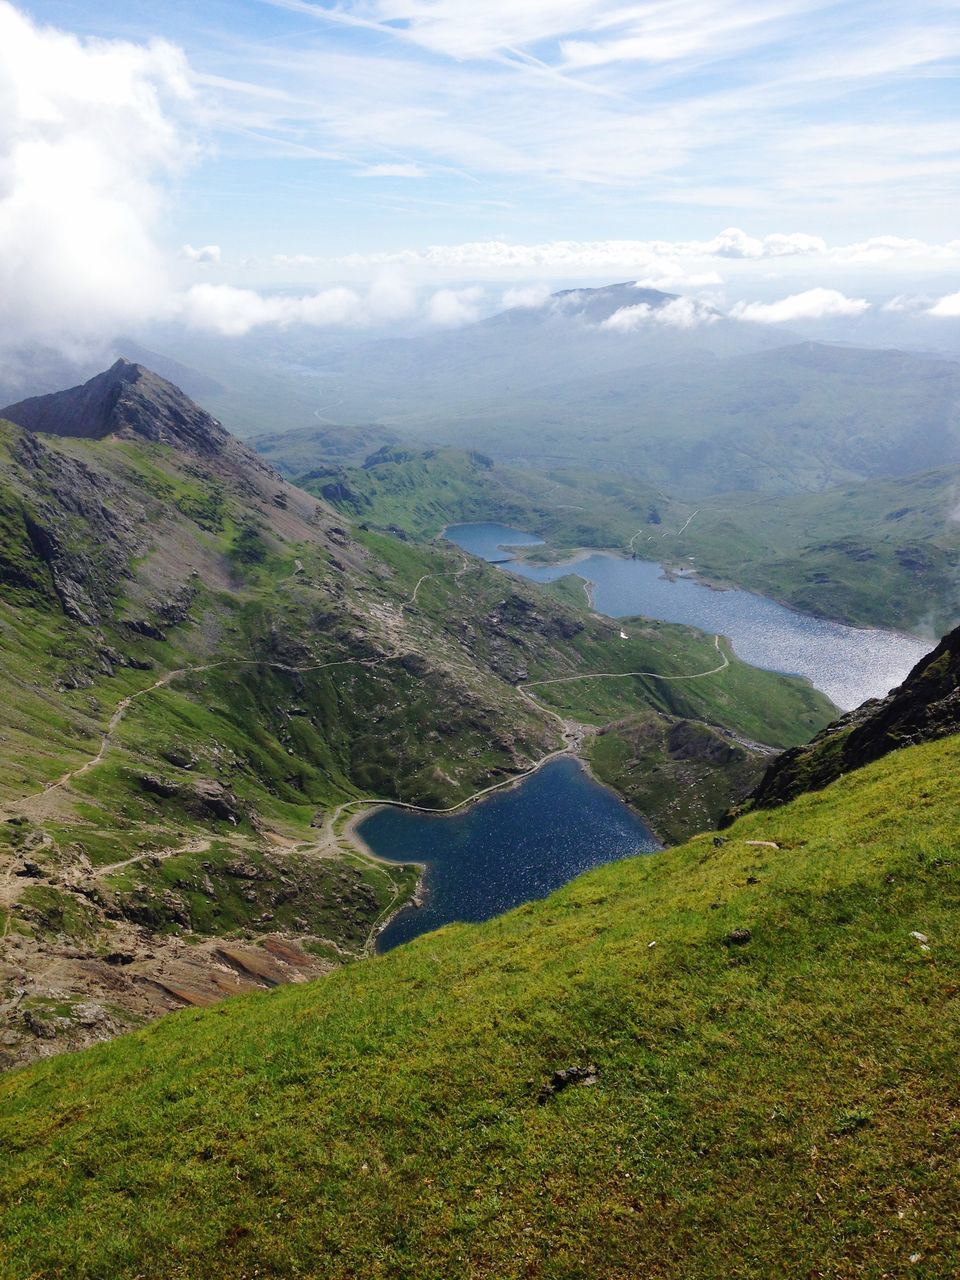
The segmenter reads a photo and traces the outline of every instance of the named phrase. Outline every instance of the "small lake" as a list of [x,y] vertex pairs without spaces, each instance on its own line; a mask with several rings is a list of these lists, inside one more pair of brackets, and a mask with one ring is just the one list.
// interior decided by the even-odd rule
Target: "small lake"
[[[764,597],[739,589],[719,591],[705,586],[690,576],[667,578],[660,564],[599,551],[585,552],[566,562],[544,566],[511,561],[508,570],[535,582],[549,582],[573,573],[590,583],[594,609],[612,617],[640,616],[697,627],[707,633],[728,636],[738,657],[755,666],[805,677],[843,710],[851,709],[869,698],[881,697],[901,682],[932,645],[911,636],[892,631],[854,628],[796,612]],[[540,540],[493,521],[449,526],[444,536],[466,551],[492,561],[502,560],[504,547],[538,544]]]
[[376,810],[358,825],[358,833],[377,856],[400,862],[426,863],[426,905],[401,912],[378,937],[377,949],[382,952],[452,921],[483,921],[530,900],[544,897],[586,870],[611,861],[661,848],[647,826],[611,791],[597,783],[575,758],[560,757],[517,784],[451,815],[430,815],[386,807]]
[[466,524],[447,526],[442,536],[469,553],[493,563],[501,564],[514,561],[511,549],[544,545],[544,540],[518,529],[497,523],[464,523]]

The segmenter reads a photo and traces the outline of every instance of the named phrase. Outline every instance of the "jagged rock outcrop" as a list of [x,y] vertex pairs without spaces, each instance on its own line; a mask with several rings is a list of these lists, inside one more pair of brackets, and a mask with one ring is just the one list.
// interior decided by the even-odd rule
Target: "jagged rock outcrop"
[[[26,431],[11,442],[11,459],[32,481],[32,502],[16,502],[17,519],[5,531],[8,541],[6,556],[18,542],[49,575],[49,581],[66,616],[86,626],[98,625],[104,612],[109,612],[119,583],[129,575],[129,560],[144,547],[142,524],[119,498],[107,479],[78,459],[72,459],[46,447],[44,443]],[[0,567],[0,585],[8,584],[8,576]],[[91,546],[96,548],[96,556],[90,554]]]
[[228,439],[228,433],[218,421],[191,401],[178,387],[142,366],[120,358],[112,367],[77,387],[24,400],[0,410],[0,418],[6,418],[27,430],[77,438],[100,439],[110,436],[141,439],[174,446],[205,457],[220,453]]
[[755,807],[770,807],[785,803],[803,792],[822,789],[841,775],[869,763],[898,748],[926,742],[960,732],[960,627],[947,634],[935,649],[915,666],[905,681],[882,700],[870,700],[827,727],[806,745],[788,750],[774,761],[746,803]]

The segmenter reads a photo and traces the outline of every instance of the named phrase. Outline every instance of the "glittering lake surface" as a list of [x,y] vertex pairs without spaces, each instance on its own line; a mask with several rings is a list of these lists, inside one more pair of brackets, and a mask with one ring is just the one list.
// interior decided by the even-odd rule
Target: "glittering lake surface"
[[394,861],[426,863],[426,905],[399,914],[377,939],[381,952],[452,921],[480,921],[547,894],[593,866],[660,848],[649,829],[613,792],[595,782],[575,758],[561,756],[526,779],[452,815],[430,815],[383,807],[359,823],[358,833],[376,854]]
[[[597,551],[583,553],[567,562],[546,566],[512,562],[508,570],[536,582],[549,582],[573,572],[591,584],[594,609],[613,617],[639,616],[694,626],[706,632],[728,636],[737,655],[754,666],[805,677],[844,711],[872,697],[880,697],[899,684],[932,645],[915,637],[892,631],[856,628],[798,613],[762,596],[738,589],[716,591],[689,577],[667,578],[660,564]],[[464,550],[490,560],[497,560],[496,546],[520,545],[517,531],[500,524],[487,522],[450,526],[445,536]]]

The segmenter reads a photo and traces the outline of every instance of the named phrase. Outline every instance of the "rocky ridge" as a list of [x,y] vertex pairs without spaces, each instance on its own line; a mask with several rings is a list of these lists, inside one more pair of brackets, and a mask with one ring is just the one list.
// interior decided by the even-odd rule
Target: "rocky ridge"
[[107,370],[79,386],[62,391],[34,397],[9,405],[0,411],[1,416],[28,430],[68,437],[99,440],[111,436],[169,445],[208,457],[222,450],[230,438],[222,424],[191,401],[179,388],[141,365],[120,358]]
[[843,775],[900,748],[934,740],[960,732],[960,627],[947,634],[935,649],[915,666],[905,681],[882,700],[871,700],[835,721],[805,745],[791,749],[778,756],[742,808],[767,808],[782,804],[804,792],[820,790]]

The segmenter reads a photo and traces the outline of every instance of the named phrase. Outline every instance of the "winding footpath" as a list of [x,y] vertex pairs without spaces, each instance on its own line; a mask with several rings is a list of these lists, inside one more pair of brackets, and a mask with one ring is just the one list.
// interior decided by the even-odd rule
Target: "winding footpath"
[[[360,810],[390,807],[439,816],[453,814],[505,788],[514,787],[560,757],[579,754],[585,728],[545,704],[528,690],[538,687],[598,679],[646,678],[669,682],[695,680],[717,674],[731,665],[717,634],[713,641],[722,663],[701,672],[671,676],[649,671],[588,673],[519,683],[516,687],[518,694],[540,713],[553,719],[561,729],[564,745],[549,752],[529,768],[480,789],[447,807],[428,806],[389,798],[365,797],[343,801],[326,815],[318,839],[308,846],[313,854],[330,855],[346,838],[351,853],[382,868],[394,894],[392,900],[373,924],[362,951],[371,952],[377,936],[407,896],[388,871],[390,863],[350,841],[352,833],[337,831],[343,815]],[[169,671],[150,685],[121,699],[110,718],[96,754],[39,791],[0,811],[0,819],[41,807],[44,800],[101,764],[112,745],[118,728],[136,701],[169,685],[179,678],[229,666],[262,667],[299,674],[347,665],[375,667],[391,659],[341,659],[320,663],[295,665],[265,660],[224,658],[210,663],[187,666]],[[201,838],[177,849],[148,852],[99,869],[101,876],[152,857],[169,857],[179,853],[201,851],[205,843]],[[420,585],[429,577],[459,577],[470,570],[467,560],[460,570],[446,574],[425,575],[418,582],[408,604],[415,602]],[[9,913],[1,936],[5,936],[9,923]]]
[[401,607],[401,612],[406,608],[416,603],[418,593],[423,583],[430,579],[451,577],[458,580],[473,568],[464,555],[461,568],[455,571],[450,571],[435,573],[430,573],[422,575],[415,585],[412,595]]
[[714,638],[715,647],[722,660],[720,664],[708,670],[692,674],[668,675],[647,671],[639,671],[615,673],[593,673],[525,682],[523,687],[528,688],[565,683],[582,680],[639,677],[653,678],[662,681],[687,681],[703,678],[720,672],[729,667],[729,659],[720,647],[720,638],[718,634]]
[[[581,728],[527,692],[532,688],[595,679],[618,679],[639,677],[668,682],[696,680],[717,674],[730,666],[728,657],[720,647],[720,635],[715,635],[714,645],[722,660],[718,665],[697,673],[670,675],[649,671],[587,673],[518,683],[517,692],[541,712],[551,717],[561,725],[568,740],[564,746],[549,753],[528,770],[482,789],[449,807],[434,808],[396,800],[370,798],[345,802],[334,811],[334,820],[346,808],[361,804],[384,805],[440,814],[452,813],[492,792],[526,778],[554,758],[571,752],[579,744]],[[121,699],[109,721],[97,753],[81,765],[65,773],[55,781],[12,805],[10,810],[19,810],[69,785],[72,781],[96,768],[103,760],[113,741],[116,731],[135,701],[171,684],[176,679],[232,665],[243,667],[263,667],[299,674],[346,665],[377,666],[390,659],[340,659],[322,663],[295,665],[259,659],[228,659],[205,664],[193,665],[169,671],[152,684]],[[455,574],[426,576],[458,576],[469,569],[466,565]]]

